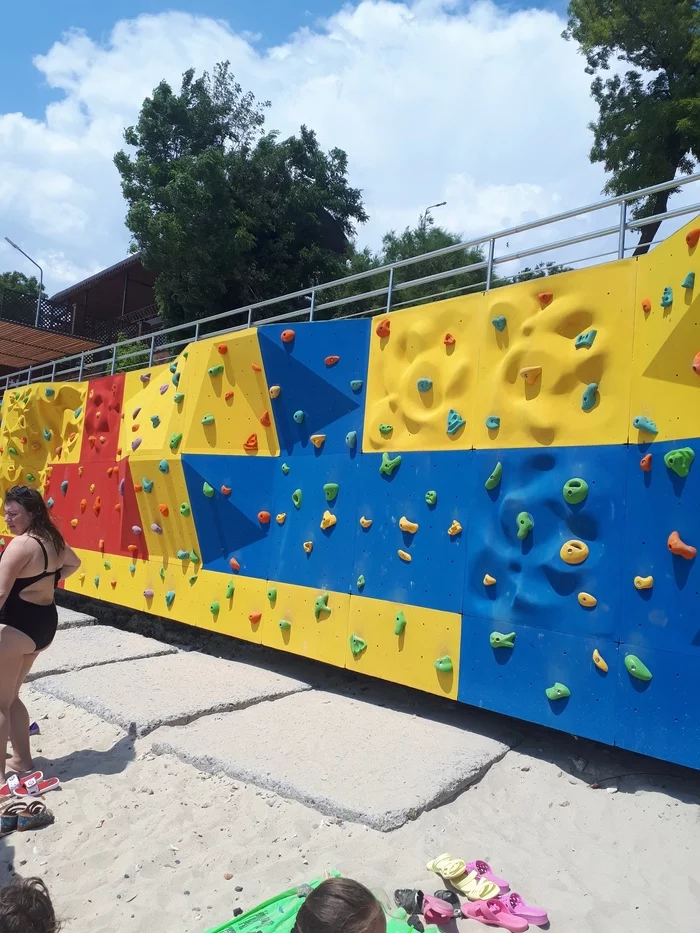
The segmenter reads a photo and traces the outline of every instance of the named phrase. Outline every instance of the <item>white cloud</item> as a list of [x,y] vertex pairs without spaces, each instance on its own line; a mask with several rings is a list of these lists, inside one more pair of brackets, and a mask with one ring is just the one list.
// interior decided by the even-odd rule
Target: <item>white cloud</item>
[[[124,126],[135,121],[142,100],[163,77],[178,87],[181,73],[191,65],[199,71],[227,58],[243,87],[274,103],[267,124],[289,135],[303,122],[316,130],[324,147],[341,146],[349,153],[351,182],[363,188],[371,222],[360,231],[359,242],[376,246],[385,230],[413,223],[426,205],[447,199],[435,219],[472,237],[597,199],[604,181],[601,168],[589,164],[590,133],[585,127],[595,114],[581,57],[560,36],[564,23],[555,13],[534,9],[511,13],[488,2],[462,3],[457,0],[365,0],[293,35],[281,46],[263,50],[250,35],[236,35],[226,23],[183,13],[148,15],[117,23],[103,44],[76,30],[65,35],[34,63],[48,84],[64,94],[38,122],[16,113],[0,115],[0,215],[4,232],[45,265],[50,290],[56,290],[125,256],[128,240],[118,176],[111,162]],[[0,246],[0,268],[22,268],[22,258]]]

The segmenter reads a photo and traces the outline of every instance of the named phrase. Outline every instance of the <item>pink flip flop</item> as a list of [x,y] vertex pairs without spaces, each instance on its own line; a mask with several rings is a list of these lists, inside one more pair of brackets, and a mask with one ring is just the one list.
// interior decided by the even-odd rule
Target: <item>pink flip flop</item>
[[507,904],[495,899],[462,904],[462,913],[467,918],[473,919],[485,924],[503,928],[513,933],[524,933],[528,928],[528,921],[512,913]]
[[423,902],[423,915],[428,922],[438,925],[445,924],[454,919],[455,915],[454,907],[449,903],[439,898],[427,895],[424,895]]
[[36,771],[25,775],[22,779],[17,774],[10,775],[5,784],[0,787],[0,797],[8,797],[12,796],[16,788],[24,785],[30,780],[41,781],[44,772]]
[[45,780],[35,778],[32,776],[27,778],[13,789],[12,794],[19,797],[30,797],[39,796],[49,791],[56,789],[60,787],[60,781],[56,776]]
[[548,918],[547,911],[537,906],[526,904],[521,895],[516,892],[513,892],[498,899],[506,905],[513,914],[520,917],[537,926],[541,926],[548,923]]
[[497,885],[501,888],[501,893],[507,892],[510,886],[508,881],[495,875],[492,871],[488,863],[480,860],[476,860],[467,864],[467,872],[475,871],[479,880],[485,879]]

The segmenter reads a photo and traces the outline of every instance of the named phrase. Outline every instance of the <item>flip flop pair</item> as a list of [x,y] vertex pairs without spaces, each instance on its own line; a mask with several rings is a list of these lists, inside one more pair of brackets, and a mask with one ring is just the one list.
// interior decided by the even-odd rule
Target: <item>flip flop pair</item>
[[540,927],[548,923],[548,915],[544,909],[532,905],[528,905],[518,893],[514,892],[501,898],[463,905],[462,912],[465,917],[476,920],[487,925],[497,926],[507,930],[511,933],[522,933],[527,930],[529,922]]
[[13,795],[14,791],[18,786],[23,785],[28,781],[32,780],[39,781],[43,780],[43,772],[36,771],[26,774],[23,778],[16,774],[10,775],[7,780],[0,788],[0,797],[9,797]]
[[439,875],[463,896],[472,901],[487,900],[507,891],[509,886],[505,880],[494,875],[487,863],[480,861],[468,863],[461,859],[452,858],[449,854],[445,853],[427,863],[427,869]]
[[55,777],[44,779],[40,772],[36,773],[42,776],[38,777],[32,775],[19,782],[12,788],[11,794],[17,797],[37,797],[60,787],[60,782],[59,778]]
[[536,906],[527,904],[524,900],[521,895],[516,892],[512,892],[498,899],[514,914],[519,917],[523,918],[533,925],[542,926],[548,923],[548,916],[547,911]]

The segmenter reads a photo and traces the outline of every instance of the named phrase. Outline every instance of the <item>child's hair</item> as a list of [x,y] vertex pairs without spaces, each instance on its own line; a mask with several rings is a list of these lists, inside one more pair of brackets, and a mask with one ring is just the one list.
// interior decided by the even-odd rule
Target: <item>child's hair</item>
[[331,878],[321,883],[305,900],[297,915],[294,933],[367,933],[376,931],[378,922],[386,923],[384,912],[379,902],[367,888],[354,880],[343,878]]
[[60,926],[56,919],[52,903],[47,888],[41,879],[34,877],[26,879],[16,878],[8,885],[0,889],[0,933],[58,933]]

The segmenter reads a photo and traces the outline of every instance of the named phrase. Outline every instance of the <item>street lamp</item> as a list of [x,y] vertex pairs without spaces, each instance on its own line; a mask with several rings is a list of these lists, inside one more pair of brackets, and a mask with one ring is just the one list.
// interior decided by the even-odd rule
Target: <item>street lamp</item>
[[41,307],[41,300],[43,288],[43,268],[6,235],[4,238],[8,244],[25,256],[28,260],[38,268],[40,272],[40,280],[39,291],[37,299],[37,307],[36,312],[35,327],[38,327]]
[[432,209],[441,207],[446,205],[448,203],[445,201],[428,206],[425,210],[423,216],[424,220],[423,221],[425,227],[427,227],[427,222],[429,213]]

